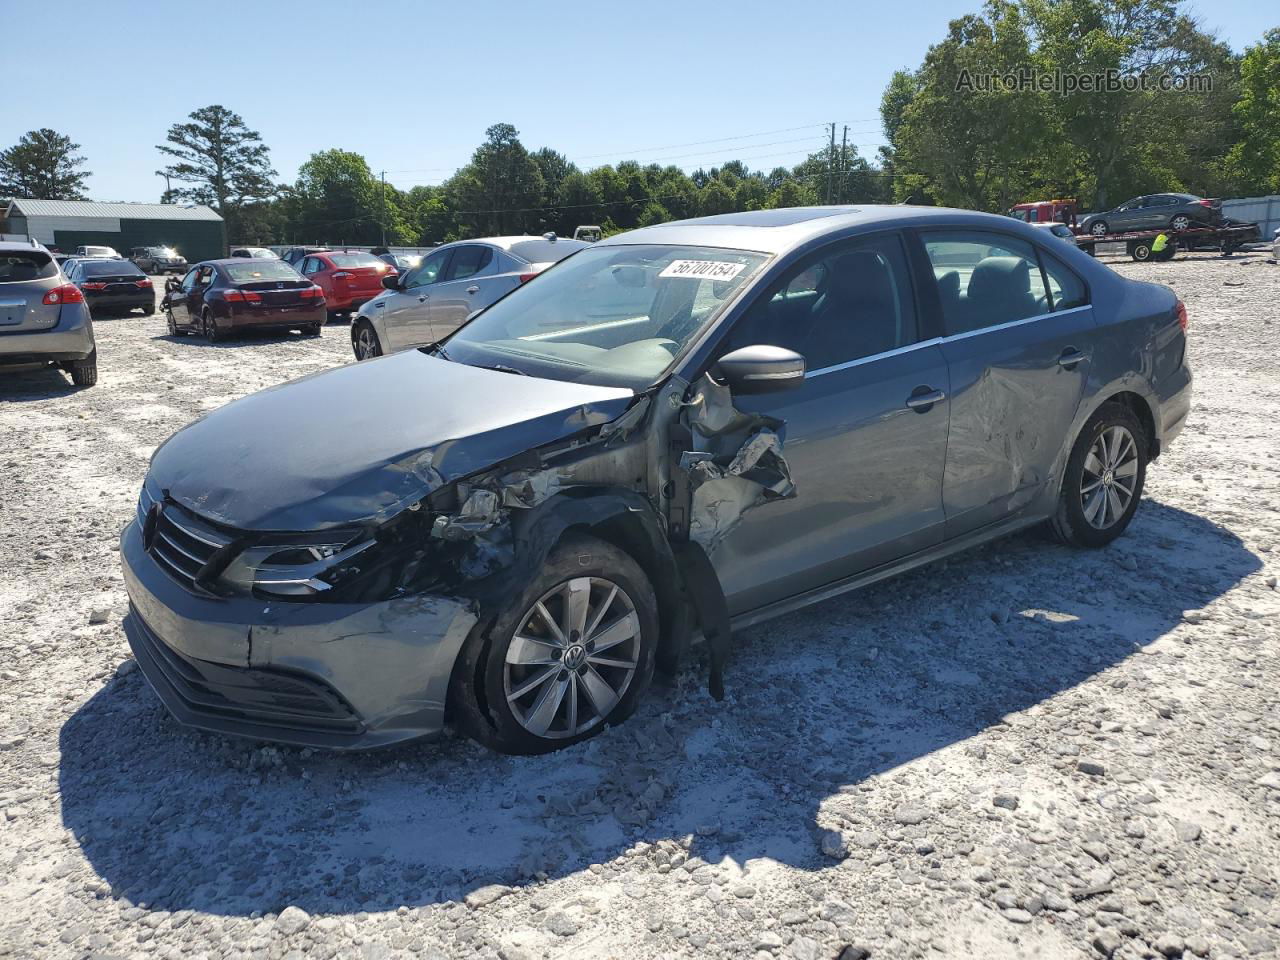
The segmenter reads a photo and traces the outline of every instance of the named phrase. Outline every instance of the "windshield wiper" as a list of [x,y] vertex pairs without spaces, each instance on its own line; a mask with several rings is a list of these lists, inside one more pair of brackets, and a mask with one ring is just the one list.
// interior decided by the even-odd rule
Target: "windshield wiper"
[[502,364],[470,364],[485,369],[486,369],[523,376],[529,376],[525,371],[509,366]]

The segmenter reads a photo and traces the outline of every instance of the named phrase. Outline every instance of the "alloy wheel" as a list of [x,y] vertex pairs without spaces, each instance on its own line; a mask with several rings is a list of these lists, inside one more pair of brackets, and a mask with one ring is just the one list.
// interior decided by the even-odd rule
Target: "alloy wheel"
[[1139,465],[1137,444],[1131,432],[1125,426],[1113,425],[1105,429],[1094,441],[1084,461],[1080,493],[1082,511],[1087,522],[1096,529],[1103,530],[1112,526],[1124,515],[1133,499],[1137,482]]
[[505,696],[512,714],[525,730],[537,737],[555,739],[576,737],[604,721],[625,695],[636,673],[641,649],[641,624],[634,602],[621,586],[602,577],[577,577],[548,590],[521,618],[506,652],[503,679]]
[[1178,215],[1173,218],[1170,225],[1172,229],[1180,231],[1188,228],[1190,222],[1188,217],[1185,215]]
[[371,328],[362,325],[356,333],[356,351],[357,359],[362,361],[378,357],[378,348],[376,335]]

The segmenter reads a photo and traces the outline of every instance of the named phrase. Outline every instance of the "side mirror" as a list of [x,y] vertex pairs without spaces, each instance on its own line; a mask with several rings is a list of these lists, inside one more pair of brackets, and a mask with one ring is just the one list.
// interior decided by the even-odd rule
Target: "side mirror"
[[399,275],[394,273],[383,276],[381,283],[383,287],[390,290],[400,290],[400,279]]
[[173,292],[180,288],[180,282],[174,277],[170,277],[166,281],[165,288],[167,292]]
[[760,394],[785,391],[800,386],[805,380],[805,358],[793,351],[780,347],[768,345],[751,345],[733,351],[721,358],[713,369],[714,374],[726,382],[732,392],[738,395]]

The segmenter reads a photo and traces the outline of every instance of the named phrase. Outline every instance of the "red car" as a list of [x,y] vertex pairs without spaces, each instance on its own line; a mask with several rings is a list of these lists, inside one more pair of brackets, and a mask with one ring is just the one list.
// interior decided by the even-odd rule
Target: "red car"
[[308,254],[298,267],[298,272],[323,290],[330,316],[352,312],[383,291],[383,277],[396,274],[395,270],[378,257],[368,252],[325,251]]

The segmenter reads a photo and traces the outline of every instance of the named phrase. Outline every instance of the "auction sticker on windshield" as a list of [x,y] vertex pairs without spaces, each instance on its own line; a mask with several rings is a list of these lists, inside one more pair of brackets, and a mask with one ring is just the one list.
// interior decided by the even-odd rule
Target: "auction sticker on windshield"
[[733,280],[744,268],[746,264],[720,261],[680,259],[673,261],[657,275],[661,278],[673,278],[711,279],[718,281]]

